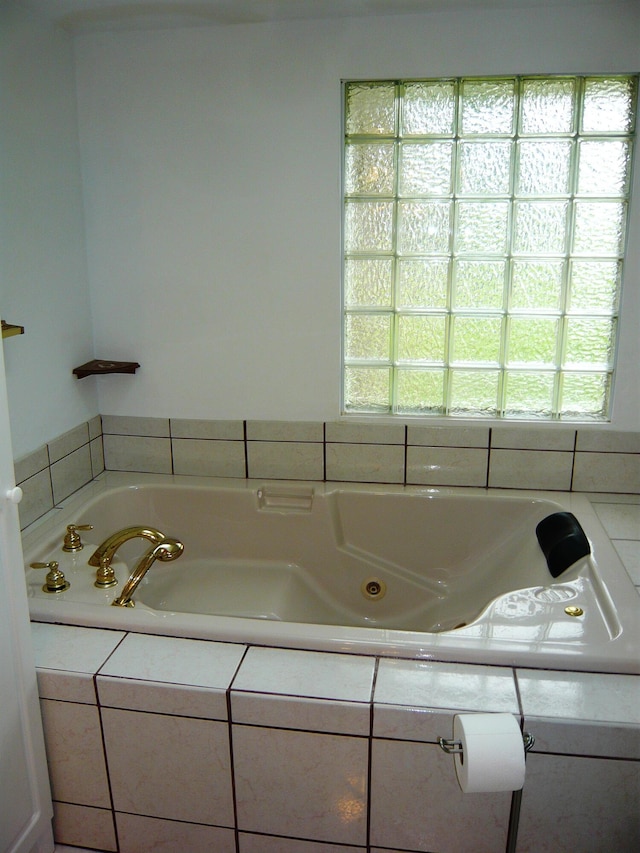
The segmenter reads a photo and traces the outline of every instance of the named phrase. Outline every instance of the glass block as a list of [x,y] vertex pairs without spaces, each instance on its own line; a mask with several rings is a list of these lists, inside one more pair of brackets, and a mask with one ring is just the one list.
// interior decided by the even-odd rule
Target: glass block
[[460,259],[455,262],[454,273],[453,306],[457,309],[499,309],[503,307],[506,261],[464,260]]
[[504,80],[464,80],[462,84],[461,113],[461,131],[463,135],[478,134],[511,134],[514,128],[515,81],[510,79]]
[[461,142],[459,146],[459,167],[458,190],[461,195],[493,195],[508,194],[510,190],[511,156],[513,145],[510,141],[484,141],[482,142]]
[[564,361],[565,365],[576,367],[607,367],[612,364],[616,329],[616,320],[612,318],[595,318],[569,317],[567,321],[566,340]]
[[592,373],[571,373],[563,373],[560,411],[563,417],[574,418],[582,418],[589,417],[600,420],[605,419],[608,415],[611,387],[611,376],[606,372]]
[[519,143],[518,174],[517,195],[524,196],[568,195],[570,188],[570,173],[572,142],[563,140],[559,141],[524,141]]
[[376,259],[346,259],[345,264],[345,306],[350,307],[359,306],[392,307],[393,261],[389,258],[378,258]]
[[346,88],[346,134],[394,135],[396,127],[396,113],[395,84],[387,82],[381,83],[349,83]]
[[453,135],[455,126],[455,109],[456,99],[455,84],[451,81],[439,81],[421,82],[417,81],[405,84],[404,89],[402,121],[402,135]]
[[621,264],[617,261],[589,261],[575,260],[571,263],[569,282],[569,299],[568,303],[570,311],[601,311],[614,314],[618,308],[618,302],[620,287]]
[[586,133],[595,132],[629,132],[633,130],[634,118],[635,81],[629,78],[590,78],[585,81],[583,108],[582,131]]
[[400,202],[398,206],[398,235],[399,253],[404,254],[445,254],[449,252],[450,232],[451,206],[450,202],[432,201],[422,202]]
[[345,366],[344,406],[346,411],[386,412],[390,411],[391,387],[391,368],[372,368]]
[[509,370],[505,372],[504,415],[511,416],[549,418],[554,414],[553,409],[555,374],[551,372],[515,371]]
[[626,207],[625,203],[609,202],[583,202],[577,201],[575,205],[574,248],[574,254],[583,255],[618,257],[622,255],[624,235],[624,226]]
[[435,415],[444,413],[444,383],[445,373],[443,369],[425,370],[399,369],[397,371],[397,388],[396,411],[401,414],[416,414]]
[[421,144],[414,143],[402,145],[401,150],[399,194],[406,196],[435,195],[450,195],[452,188],[452,168],[453,142],[433,142]]
[[557,356],[558,318],[526,317],[512,317],[509,324],[509,329],[507,349],[507,360],[510,365],[517,364],[544,365],[551,366],[556,364]]
[[630,168],[630,147],[628,143],[614,140],[590,141],[585,140],[579,144],[578,194],[596,196],[623,196],[628,190],[628,180]]
[[502,317],[467,317],[455,316],[452,320],[452,334],[453,344],[451,348],[452,356],[452,361],[456,363],[497,364],[500,358],[502,322]]
[[345,159],[345,191],[347,195],[393,195],[395,184],[395,168],[394,147],[393,143],[381,143],[379,144],[350,144],[346,146]]
[[540,79],[534,78],[523,81],[521,104],[521,120],[520,129],[522,134],[545,134],[568,133],[573,132],[576,80],[572,78]]
[[505,202],[458,202],[457,207],[456,250],[459,254],[505,254],[507,247],[507,230],[509,215],[509,204]]
[[452,369],[450,373],[449,412],[454,415],[473,414],[477,415],[492,416],[496,415],[500,375],[499,370],[476,370]]
[[346,313],[345,318],[345,355],[347,359],[378,360],[389,361],[391,348],[391,314],[384,314]]
[[398,308],[444,308],[447,304],[449,261],[444,259],[398,259],[399,269],[396,302]]
[[346,203],[345,216],[345,251],[350,252],[364,252],[391,251],[393,247],[393,236],[394,202],[376,202],[352,201]]
[[557,201],[516,202],[514,206],[514,234],[513,247],[514,253],[529,255],[562,255],[566,253],[567,235],[567,220],[568,203]]
[[511,310],[532,310],[549,311],[559,310],[561,306],[562,284],[564,265],[564,261],[534,261],[514,260],[512,267],[512,275],[510,304]]
[[443,363],[445,354],[446,330],[446,317],[442,315],[399,315],[398,320],[398,332],[397,355],[398,361],[405,362],[429,362]]

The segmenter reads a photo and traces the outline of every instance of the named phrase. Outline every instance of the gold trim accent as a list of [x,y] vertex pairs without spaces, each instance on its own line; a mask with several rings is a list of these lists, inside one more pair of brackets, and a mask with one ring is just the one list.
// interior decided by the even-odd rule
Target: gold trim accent
[[8,323],[4,320],[1,321],[2,331],[2,339],[14,336],[24,334],[24,327],[19,325],[11,324]]
[[580,607],[575,605],[571,605],[564,608],[565,612],[568,616],[575,617],[579,617],[584,615],[584,610]]

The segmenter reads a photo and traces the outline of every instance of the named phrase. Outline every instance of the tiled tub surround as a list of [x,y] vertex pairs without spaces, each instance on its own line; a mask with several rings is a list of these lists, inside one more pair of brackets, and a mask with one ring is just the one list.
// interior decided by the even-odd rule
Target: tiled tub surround
[[[573,673],[389,659],[182,639],[59,625],[32,625],[55,812],[56,842],[121,853],[147,853],[152,850],[229,853],[343,853],[397,851],[452,853],[553,853],[568,849],[598,853],[636,851],[640,842],[640,677],[628,675]],[[436,737],[451,737],[454,714],[461,712],[509,712],[537,739],[528,759],[519,820],[510,819],[511,793],[463,794],[457,785],[452,757],[441,752]]]
[[[637,673],[640,628],[635,590],[587,497],[573,493],[451,488],[427,489],[412,486],[273,481],[106,472],[24,532],[24,563],[57,561],[72,587],[56,596],[42,591],[42,571],[26,569],[30,616],[35,620],[231,642],[422,659],[588,671]],[[140,524],[160,529],[185,543],[180,562],[153,565],[134,594],[135,609],[109,606],[149,544],[137,540],[124,544],[113,563],[121,587],[97,591],[87,560],[99,544],[116,531]],[[592,551],[554,581],[534,533],[538,522],[562,509],[575,513],[586,532]],[[67,524],[93,525],[83,536],[85,550],[70,555],[61,548]],[[370,598],[365,587],[373,579],[386,590],[386,595]],[[580,607],[578,619],[565,611],[567,604]]]
[[23,528],[106,468],[112,470],[224,477],[374,482],[440,486],[462,486],[640,494],[640,434],[585,427],[510,425],[491,427],[479,423],[472,425],[431,426],[344,421],[332,422],[227,421],[102,416],[85,423],[16,462],[16,480],[26,494],[19,511]]

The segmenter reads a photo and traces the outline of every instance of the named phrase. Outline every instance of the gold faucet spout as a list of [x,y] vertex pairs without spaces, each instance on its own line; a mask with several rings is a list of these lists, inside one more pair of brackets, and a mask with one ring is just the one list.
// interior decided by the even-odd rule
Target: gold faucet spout
[[137,526],[133,526],[122,529],[113,534],[104,541],[95,551],[88,560],[88,564],[96,567],[109,566],[118,548],[131,539],[138,538],[144,538],[156,545],[162,542],[166,539],[165,535],[160,531],[151,527]]
[[148,570],[156,559],[165,562],[175,560],[183,553],[184,545],[176,539],[166,538],[160,542],[153,545],[143,556],[124,585],[120,596],[111,603],[115,606],[131,607],[135,605],[132,596]]

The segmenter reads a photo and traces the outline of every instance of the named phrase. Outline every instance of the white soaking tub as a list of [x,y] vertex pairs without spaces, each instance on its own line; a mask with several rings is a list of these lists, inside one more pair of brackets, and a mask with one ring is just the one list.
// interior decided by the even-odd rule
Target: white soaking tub
[[[612,672],[637,672],[640,635],[636,592],[585,495],[474,489],[442,489],[338,483],[253,481],[107,472],[25,531],[23,541],[31,620],[266,645],[427,659]],[[116,531],[130,526],[151,526],[184,543],[184,553],[175,562],[154,562],[134,594],[135,608],[110,606],[149,543],[137,538],[121,546],[113,562],[119,584],[107,590],[95,588],[96,569],[86,563],[97,546]],[[543,518],[571,512],[584,530],[589,551],[553,578],[535,530]],[[45,572],[28,567],[33,562],[57,561],[71,585],[67,591],[50,594],[42,590]],[[82,534],[84,549],[69,554],[61,550],[67,524],[94,526]]]

